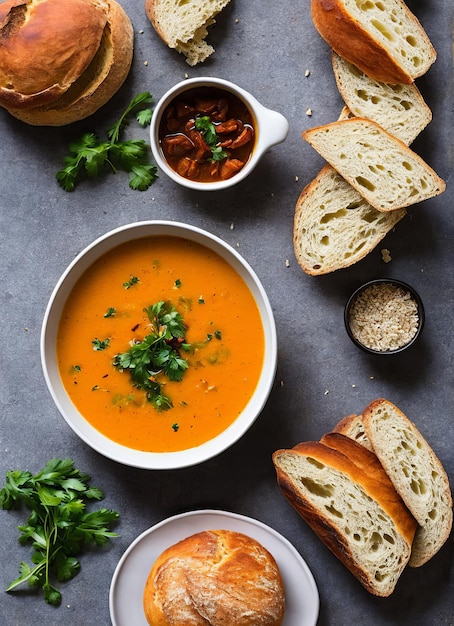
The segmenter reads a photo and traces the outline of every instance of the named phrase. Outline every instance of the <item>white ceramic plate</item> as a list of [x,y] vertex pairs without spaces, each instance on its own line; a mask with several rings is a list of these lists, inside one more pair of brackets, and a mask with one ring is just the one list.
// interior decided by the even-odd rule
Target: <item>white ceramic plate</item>
[[215,510],[201,510],[186,513],[169,518],[157,524],[140,535],[129,547],[120,560],[114,573],[111,585],[109,602],[111,619],[113,626],[148,626],[143,612],[142,595],[149,572],[155,560],[163,550],[185,537],[204,530],[217,529],[226,529],[244,533],[259,541],[274,557],[280,569],[286,593],[286,611],[282,626],[315,626],[318,617],[319,599],[317,587],[311,572],[298,551],[281,535],[271,528],[254,519],[228,512]]

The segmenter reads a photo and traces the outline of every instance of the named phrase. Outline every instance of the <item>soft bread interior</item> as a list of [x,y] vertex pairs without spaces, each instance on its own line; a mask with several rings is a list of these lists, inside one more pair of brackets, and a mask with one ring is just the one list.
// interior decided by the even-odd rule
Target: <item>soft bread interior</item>
[[381,211],[389,211],[406,207],[442,193],[446,185],[437,175],[419,156],[373,121],[355,117],[307,130],[302,135],[372,206]]
[[278,471],[278,480],[284,493],[291,501],[297,503],[297,510],[323,541],[348,567],[371,593],[386,596],[391,593],[410,556],[410,547],[398,531],[393,521],[375,499],[368,494],[362,485],[354,481],[345,473],[328,465],[313,457],[290,451],[275,452],[274,460]]
[[365,24],[368,30],[392,56],[396,57],[409,75],[415,78],[425,73],[433,62],[434,50],[423,28],[416,28],[418,23],[401,0],[343,0],[343,4],[352,16],[362,24]]
[[383,400],[372,402],[364,411],[364,424],[367,435],[371,442],[377,455],[404,501],[420,525],[414,540],[410,565],[416,567],[420,566],[435,554],[445,542],[451,530],[453,518],[451,493],[446,473],[440,462],[424,438],[413,424],[393,404]]
[[148,18],[159,36],[170,47],[185,55],[187,63],[192,66],[202,62],[214,52],[214,48],[204,40],[208,35],[208,28],[215,23],[215,17],[229,4],[230,0],[181,0],[177,3],[172,0],[146,0],[145,7]]
[[350,266],[366,256],[406,214],[405,209],[385,213],[375,209],[348,183],[340,176],[334,168],[328,165],[323,168],[318,175],[302,192],[297,202],[294,221],[294,248],[296,257],[303,270],[310,275],[319,275]]
[[389,84],[377,81],[369,77],[355,66],[333,52],[332,57],[332,63],[337,86],[346,104],[354,116],[370,119],[380,124],[383,128],[409,146],[419,133],[425,128],[432,118],[431,110],[425,102],[415,84]]

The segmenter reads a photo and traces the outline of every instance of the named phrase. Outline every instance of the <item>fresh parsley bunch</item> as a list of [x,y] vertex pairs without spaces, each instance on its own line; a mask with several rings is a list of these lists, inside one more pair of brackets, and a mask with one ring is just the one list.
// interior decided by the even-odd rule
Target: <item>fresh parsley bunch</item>
[[87,511],[87,502],[91,500],[102,500],[105,494],[99,489],[89,485],[90,477],[76,469],[71,459],[51,459],[38,474],[33,475],[28,471],[7,471],[5,484],[0,491],[0,507],[6,511],[25,505],[31,512],[25,524],[18,527],[20,532],[19,541],[22,545],[31,544],[33,551],[31,559],[32,565],[22,561],[19,570],[19,577],[10,584],[5,591],[11,591],[23,583],[42,588],[45,602],[55,606],[61,605],[61,592],[50,581],[54,578],[61,583],[73,578],[80,571],[80,564],[77,558],[84,546],[91,545],[101,546],[118,534],[109,530],[109,525],[118,520],[119,514],[115,511],[103,508],[91,512]]
[[64,158],[64,167],[57,172],[56,177],[59,184],[65,191],[73,191],[81,176],[97,177],[109,168],[116,174],[120,169],[129,173],[129,185],[133,190],[145,191],[157,178],[157,166],[148,162],[148,155],[149,145],[142,139],[135,140],[119,141],[124,129],[128,125],[131,115],[135,112],[137,122],[143,127],[150,124],[152,113],[151,107],[147,106],[153,102],[151,92],[143,92],[132,99],[122,116],[107,132],[108,141],[100,141],[93,132],[85,132],[79,140],[69,145],[69,155]]

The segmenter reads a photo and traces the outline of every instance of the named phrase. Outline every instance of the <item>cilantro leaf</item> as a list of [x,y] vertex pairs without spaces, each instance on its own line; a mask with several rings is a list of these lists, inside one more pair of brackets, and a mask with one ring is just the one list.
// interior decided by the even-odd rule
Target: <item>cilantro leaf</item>
[[205,141],[210,148],[212,153],[212,161],[220,161],[226,158],[227,154],[218,143],[218,138],[215,125],[211,121],[209,116],[202,116],[195,119],[195,128],[201,132]]
[[140,126],[144,127],[150,123],[152,115],[152,108],[146,106],[153,102],[150,92],[144,92],[133,98],[120,118],[107,132],[108,141],[100,141],[93,132],[85,132],[78,141],[70,143],[68,149],[69,155],[64,158],[64,166],[56,174],[57,183],[65,190],[69,192],[74,190],[80,178],[85,175],[90,178],[98,177],[108,169],[115,174],[121,169],[130,175],[130,188],[143,191],[147,189],[157,179],[157,167],[148,161],[149,146],[143,139],[123,141],[119,140],[128,123],[133,111]]
[[[112,126],[108,130],[107,134],[112,143],[117,143],[124,128],[128,123],[128,117],[133,111],[137,107],[147,104],[152,104],[153,100],[152,96],[150,92],[143,92],[134,97],[118,121]],[[151,120],[151,109],[149,109],[150,112],[145,115],[149,118],[148,124]],[[144,118],[141,116],[137,118],[139,122]]]
[[132,165],[129,175],[130,180],[129,185],[132,189],[136,190],[145,191],[153,182],[157,176],[157,166],[150,164]]

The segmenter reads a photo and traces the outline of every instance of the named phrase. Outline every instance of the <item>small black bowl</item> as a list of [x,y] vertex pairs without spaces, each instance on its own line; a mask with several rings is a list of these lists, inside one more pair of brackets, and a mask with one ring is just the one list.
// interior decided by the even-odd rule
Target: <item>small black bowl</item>
[[[400,353],[408,349],[415,343],[422,331],[424,325],[425,317],[424,307],[420,297],[413,287],[399,280],[386,278],[371,280],[355,290],[346,303],[344,311],[344,321],[347,332],[350,338],[357,347],[370,354],[385,355],[390,355]],[[364,293],[369,289],[374,296],[378,295],[380,289],[387,289],[386,285],[390,285],[393,288],[399,289],[399,293],[403,291],[409,294],[411,299],[416,304],[416,311],[408,314],[416,316],[416,329],[407,340],[402,338],[403,343],[398,342],[398,345],[381,349],[373,346],[371,341],[369,346],[359,332],[355,333],[352,327],[352,319],[359,296],[365,299]],[[380,312],[380,308],[375,301],[375,312],[378,312],[378,318],[372,319],[370,328],[371,333],[381,328],[379,318],[383,311]],[[371,305],[370,315],[374,315],[374,304],[372,301]],[[399,322],[397,322],[397,330],[403,330],[399,326]],[[367,311],[363,314],[367,317],[368,313]]]

